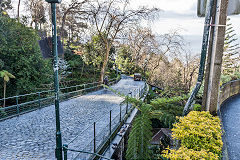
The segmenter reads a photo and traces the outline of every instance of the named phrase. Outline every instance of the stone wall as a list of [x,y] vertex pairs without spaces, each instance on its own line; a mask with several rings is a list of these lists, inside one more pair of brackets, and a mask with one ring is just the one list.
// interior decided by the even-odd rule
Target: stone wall
[[218,109],[220,109],[221,104],[226,100],[231,97],[240,93],[240,79],[232,81],[231,81],[223,85],[220,90],[220,93],[218,101]]

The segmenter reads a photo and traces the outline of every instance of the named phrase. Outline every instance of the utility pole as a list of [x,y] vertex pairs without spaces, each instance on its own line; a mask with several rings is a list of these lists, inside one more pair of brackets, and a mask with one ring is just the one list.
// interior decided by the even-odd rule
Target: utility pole
[[225,32],[226,26],[227,12],[228,0],[217,0],[216,7],[215,23],[211,25],[214,26],[213,40],[212,45],[213,46],[209,47],[211,54],[208,54],[208,60],[210,63],[208,67],[209,67],[207,72],[210,72],[206,75],[207,79],[205,81],[204,99],[203,103],[205,106],[205,110],[210,111],[211,114],[216,114],[217,108],[218,99],[220,83],[222,60],[224,46]]
[[[202,110],[206,110],[206,106],[207,92],[205,92],[208,88],[209,74],[210,70],[211,56],[213,45],[214,28],[214,26],[211,26],[210,33],[208,48],[207,61],[206,67],[204,81],[205,79],[204,84],[204,90],[202,100]],[[213,5],[212,14],[211,12],[212,21],[211,19],[211,24],[214,24],[215,23],[216,15],[216,6],[217,0],[214,0]]]
[[54,76],[55,100],[55,105],[56,131],[56,143],[55,156],[57,159],[58,160],[62,160],[62,139],[60,127],[60,122],[59,103],[59,90],[58,71],[58,58],[57,41],[57,37],[56,18],[56,3],[60,3],[62,1],[60,0],[46,0],[47,2],[51,4],[52,24],[52,50],[54,58],[54,67],[53,65],[54,72]]

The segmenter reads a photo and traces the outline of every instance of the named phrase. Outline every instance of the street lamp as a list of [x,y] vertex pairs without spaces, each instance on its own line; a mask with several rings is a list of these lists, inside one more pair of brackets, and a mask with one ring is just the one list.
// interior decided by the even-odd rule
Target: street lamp
[[51,3],[52,19],[52,44],[54,60],[54,76],[55,100],[55,106],[56,124],[56,143],[55,156],[57,159],[58,160],[62,160],[62,139],[60,127],[60,122],[59,103],[59,90],[58,71],[58,56],[57,43],[57,39],[56,20],[56,3],[60,3],[62,1],[60,0],[45,0],[49,3]]

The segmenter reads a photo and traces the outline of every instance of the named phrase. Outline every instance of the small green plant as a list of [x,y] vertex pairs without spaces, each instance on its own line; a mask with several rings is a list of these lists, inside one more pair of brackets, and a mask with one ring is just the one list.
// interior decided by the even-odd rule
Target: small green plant
[[7,115],[5,111],[0,110],[0,119],[6,117]]
[[193,110],[196,111],[201,111],[201,105],[199,104],[194,104],[193,106]]
[[184,107],[185,101],[189,97],[184,95],[185,96],[180,96],[168,98],[159,98],[154,100],[150,103],[152,111],[157,115],[153,117],[159,119],[162,124],[164,124],[165,125],[161,127],[167,128],[171,128],[173,127],[172,124],[176,122],[176,116],[180,116],[182,115],[182,111]]
[[[174,139],[179,140],[181,144],[180,150],[169,149],[164,152],[163,156],[171,159],[178,160],[178,157],[184,157],[188,160],[190,155],[191,159],[201,159],[201,157],[209,159],[218,159],[222,152],[222,148],[223,144],[222,139],[222,133],[220,124],[220,120],[218,117],[214,117],[208,112],[204,111],[200,112],[196,111],[192,111],[185,117],[179,118],[179,122],[174,125],[173,131],[172,135]],[[209,157],[207,158],[207,156],[211,156]]]
[[10,79],[11,78],[15,78],[15,76],[8,72],[9,71],[3,70],[1,71],[0,72],[0,77],[3,78],[4,94],[3,92],[4,97],[3,95],[4,100],[3,107],[5,107],[6,102],[5,97],[6,99],[6,87],[7,83]]

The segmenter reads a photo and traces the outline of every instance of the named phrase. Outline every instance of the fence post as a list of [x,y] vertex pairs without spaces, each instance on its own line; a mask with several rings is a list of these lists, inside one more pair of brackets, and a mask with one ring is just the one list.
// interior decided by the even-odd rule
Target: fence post
[[38,99],[39,109],[41,107],[41,103],[40,99],[41,97],[40,96],[40,92],[38,92]]
[[139,90],[139,99],[141,96],[140,91],[140,87]]
[[96,153],[96,122],[94,122],[94,153]]
[[21,113],[20,112],[18,100],[18,95],[16,98],[17,110],[17,114]]
[[67,155],[68,145],[66,144],[64,144],[63,147],[64,156],[64,160],[67,160]]
[[110,110],[110,123],[109,130],[110,128],[109,133],[109,146],[111,142],[111,114],[112,110]]
[[132,97],[132,92],[129,92],[127,96],[127,102],[126,111],[126,115],[128,112],[129,102],[129,98],[128,100],[130,93],[131,95],[131,99]]
[[120,106],[120,123],[121,121],[121,112],[122,108],[120,104]]
[[128,94],[126,98],[127,98],[127,99],[126,112],[127,115],[128,111]]

